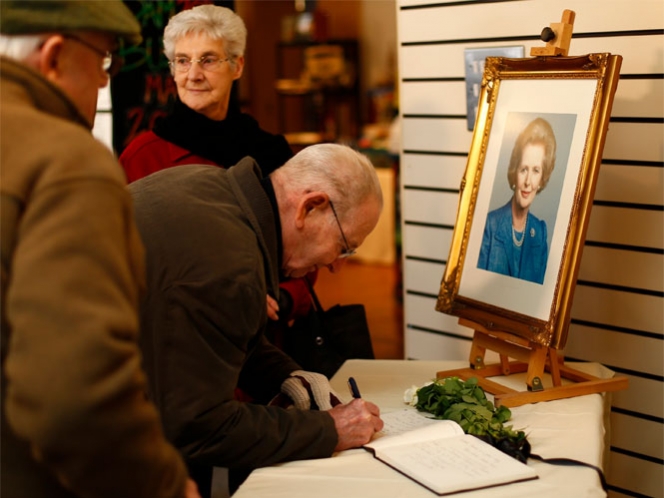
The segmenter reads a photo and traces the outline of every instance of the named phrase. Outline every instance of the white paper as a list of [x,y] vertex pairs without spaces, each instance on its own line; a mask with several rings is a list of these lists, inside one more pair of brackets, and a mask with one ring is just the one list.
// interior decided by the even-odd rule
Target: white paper
[[[447,420],[440,420],[429,417],[413,409],[406,409],[398,411],[382,414],[381,417],[384,423],[384,428],[374,436],[373,440],[364,447],[375,449],[395,444],[403,444],[404,440],[410,441],[430,439],[433,435],[437,438],[444,436],[451,436],[463,434],[461,427],[455,422]],[[399,437],[406,433],[406,437]]]
[[454,421],[433,419],[411,408],[382,415],[385,426],[365,448],[373,451],[376,458],[438,494],[444,494],[537,478],[537,475],[533,469],[486,443],[473,436],[465,434],[459,425]]
[[439,494],[443,494],[536,478],[537,476],[533,469],[473,436],[463,435],[436,439],[424,440],[410,444],[392,445],[376,450],[376,457],[421,484]]

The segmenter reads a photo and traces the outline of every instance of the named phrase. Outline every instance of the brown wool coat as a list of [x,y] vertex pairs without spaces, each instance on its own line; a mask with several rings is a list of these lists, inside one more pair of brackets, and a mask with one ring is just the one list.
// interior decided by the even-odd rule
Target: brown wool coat
[[29,68],[4,58],[0,60],[0,180],[2,291],[2,461],[1,497],[8,498],[80,496],[118,498],[144,497],[165,498],[182,496],[187,472],[175,449],[164,440],[156,409],[145,399],[146,381],[140,367],[137,308],[144,277],[143,249],[134,224],[131,200],[125,188],[122,170],[108,149],[93,138],[86,123],[63,93]]

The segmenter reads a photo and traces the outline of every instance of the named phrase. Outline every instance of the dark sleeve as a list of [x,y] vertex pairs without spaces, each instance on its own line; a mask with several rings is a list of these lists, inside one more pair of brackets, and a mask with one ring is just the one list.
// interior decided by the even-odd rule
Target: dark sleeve
[[[273,392],[290,372],[298,367],[288,357],[265,342],[263,336],[256,332],[265,321],[266,308],[264,292],[257,286],[246,285],[240,277],[210,286],[194,284],[180,285],[170,290],[166,310],[168,321],[162,324],[161,332],[167,334],[162,342],[165,349],[158,354],[158,375],[156,383],[167,435],[191,462],[224,467],[244,467],[253,468],[290,460],[328,457],[338,442],[333,418],[325,412],[290,410],[236,401],[234,396],[241,374],[254,389],[247,390],[251,394],[260,390],[260,385]],[[247,348],[256,350],[247,358]]]
[[285,353],[267,340],[265,336],[261,336],[260,343],[248,358],[242,370],[239,381],[239,387],[257,401],[267,403],[280,392],[282,382],[289,377],[291,372],[302,368]]

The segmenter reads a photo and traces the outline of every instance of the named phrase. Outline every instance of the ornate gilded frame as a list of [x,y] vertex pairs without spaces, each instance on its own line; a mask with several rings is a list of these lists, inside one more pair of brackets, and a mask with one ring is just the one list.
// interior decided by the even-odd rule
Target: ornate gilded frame
[[[435,310],[470,320],[487,329],[511,333],[543,346],[562,349],[566,342],[573,296],[588,224],[622,58],[607,52],[575,57],[538,57],[523,59],[492,57],[486,59],[477,118],[465,173],[461,183],[458,211],[449,255]],[[552,177],[558,168],[559,197],[549,204],[549,211],[555,215],[551,224],[549,253],[543,282],[539,284],[481,269],[476,264],[485,221],[493,195],[501,185],[499,159],[504,156],[511,121],[540,114],[559,123],[560,142],[566,141],[567,157],[558,156]]]

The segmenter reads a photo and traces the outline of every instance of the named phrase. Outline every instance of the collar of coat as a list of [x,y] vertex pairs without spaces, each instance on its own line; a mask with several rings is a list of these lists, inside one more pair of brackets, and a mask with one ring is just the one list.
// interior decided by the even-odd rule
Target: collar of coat
[[54,115],[79,124],[91,130],[93,126],[80,112],[76,106],[66,94],[58,87],[44,78],[41,74],[29,67],[19,62],[6,57],[0,57],[0,74],[2,78],[2,92],[17,98],[30,101],[39,109],[49,114]]
[[234,193],[254,230],[259,236],[257,240],[266,262],[265,275],[268,291],[272,291],[272,295],[277,299],[279,295],[279,274],[280,262],[278,258],[278,238],[282,236],[278,232],[275,220],[276,214],[267,194],[261,184],[261,172],[257,163],[250,157],[245,157],[235,166],[227,170],[231,187]]

